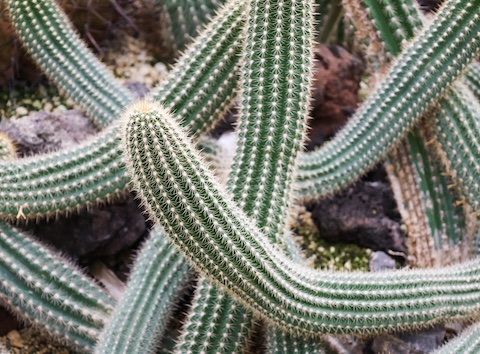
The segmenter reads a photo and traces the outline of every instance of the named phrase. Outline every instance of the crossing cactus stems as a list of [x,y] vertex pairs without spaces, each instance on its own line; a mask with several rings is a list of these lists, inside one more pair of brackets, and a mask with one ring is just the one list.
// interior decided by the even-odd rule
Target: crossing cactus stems
[[[186,260],[212,284],[220,301],[227,300],[231,309],[238,310],[237,302],[270,326],[269,335],[276,349],[322,351],[314,342],[303,345],[294,335],[317,337],[327,333],[373,334],[379,332],[423,328],[447,319],[478,320],[480,311],[480,260],[439,269],[399,271],[372,274],[316,271],[305,266],[284,251],[290,243],[285,225],[294,190],[303,200],[329,194],[354,180],[385,155],[448,90],[479,52],[480,0],[449,0],[430,26],[416,36],[394,63],[383,81],[344,130],[332,141],[316,152],[300,155],[308,109],[311,60],[311,31],[312,3],[306,0],[270,1],[258,0],[230,0],[181,57],[168,80],[152,93],[150,100],[139,102],[128,109],[121,123],[114,122],[117,112],[129,102],[128,94],[112,103],[117,90],[111,76],[99,74],[114,94],[101,94],[88,66],[82,66],[69,28],[52,1],[9,1],[8,5],[17,29],[38,62],[44,62],[54,78],[78,65],[74,80],[56,78],[59,84],[69,85],[70,92],[95,92],[84,99],[86,110],[106,129],[93,139],[70,149],[34,159],[0,162],[0,217],[11,220],[57,215],[111,199],[128,190],[130,178],[149,213],[182,252]],[[163,240],[151,238],[139,258],[138,266],[123,300],[114,312],[97,351],[145,351],[164,324],[161,320],[151,327],[142,325],[142,313],[150,318],[167,315],[170,301],[187,270],[180,255]],[[201,156],[191,140],[208,130],[237,97],[238,87],[242,93],[240,103],[239,144],[228,188],[224,190],[204,164]],[[89,315],[89,306],[55,309],[55,328],[79,333],[90,348],[105,320]],[[140,336],[133,333],[121,316],[142,328]],[[15,271],[23,255],[21,249],[8,266]],[[229,351],[237,351],[239,341],[222,344]],[[62,321],[65,315],[73,316],[82,330],[76,332],[74,321]],[[0,252],[17,250],[7,242],[0,245]],[[59,60],[64,50],[73,54],[66,61]],[[468,71],[469,85],[475,82],[475,71]],[[97,68],[94,58],[85,56],[85,62]],[[206,302],[205,311],[210,314],[216,305]],[[250,312],[241,312],[246,324],[251,321]],[[196,351],[200,342],[195,340],[189,350]],[[37,33],[28,28],[29,22],[39,28]],[[465,134],[469,140],[474,133],[473,127]],[[95,115],[105,109],[107,118]],[[10,273],[4,271],[1,278],[10,279]],[[31,296],[26,289],[18,297]],[[9,292],[7,297],[14,299],[17,293]],[[200,336],[212,337],[208,330]],[[111,311],[107,305],[100,313]],[[141,284],[139,292],[132,288]]]

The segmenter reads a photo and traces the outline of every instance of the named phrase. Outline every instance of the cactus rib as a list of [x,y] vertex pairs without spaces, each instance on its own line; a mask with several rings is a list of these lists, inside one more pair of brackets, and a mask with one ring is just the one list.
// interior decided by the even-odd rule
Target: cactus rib
[[[0,162],[0,218],[9,220],[42,218],[76,211],[88,205],[102,203],[115,198],[127,191],[129,181],[125,174],[121,153],[122,146],[118,142],[119,133],[115,122],[92,139],[75,147],[59,152],[12,162]],[[234,87],[228,79],[222,79],[223,71],[212,72],[201,67],[201,60],[197,60],[187,52],[187,57],[179,61],[184,67],[185,72],[190,72],[188,68],[197,68],[192,73],[195,80],[174,80],[179,73],[174,69],[166,83],[154,92],[152,96],[167,105],[174,103],[173,108],[183,112],[187,108],[187,115],[182,117],[182,123],[196,129],[199,122],[218,119],[234,97]],[[229,23],[220,21],[221,26],[216,26],[214,21],[192,45],[190,50],[201,58],[210,57],[212,67],[217,67],[222,62],[232,62],[239,53],[235,50],[238,40],[237,36],[222,36],[228,32]],[[232,0],[219,16],[225,14],[240,27],[244,6],[242,0]],[[199,87],[197,82],[216,84],[218,92],[213,90],[207,91],[210,96],[197,100],[200,95],[191,87]],[[211,38],[216,39],[222,38],[221,46],[217,48]],[[209,100],[208,109],[202,109]],[[191,133],[197,135],[203,128]],[[214,44],[204,47],[203,42]],[[224,103],[220,100],[229,97]]]
[[103,326],[108,319],[114,303],[112,299],[94,283],[67,262],[39,243],[10,226],[0,223],[0,298],[11,309],[22,317],[30,320],[33,324],[63,340],[71,346],[84,350],[91,350],[94,345]]

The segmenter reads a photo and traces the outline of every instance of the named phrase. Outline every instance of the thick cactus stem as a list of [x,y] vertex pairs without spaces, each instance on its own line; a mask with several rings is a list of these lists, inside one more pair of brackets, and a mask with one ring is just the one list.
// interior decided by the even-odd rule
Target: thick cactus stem
[[480,260],[437,270],[421,270],[368,274],[332,273],[312,270],[297,264],[284,256],[252,223],[223,192],[209,171],[203,164],[198,153],[169,112],[157,104],[150,102],[142,102],[135,105],[127,112],[125,122],[125,148],[129,169],[135,186],[151,215],[160,223],[195,268],[253,312],[276,326],[292,332],[316,335],[323,333],[370,333],[376,331],[399,330],[408,326],[416,328],[428,326],[446,318],[471,318],[478,315],[480,294]]

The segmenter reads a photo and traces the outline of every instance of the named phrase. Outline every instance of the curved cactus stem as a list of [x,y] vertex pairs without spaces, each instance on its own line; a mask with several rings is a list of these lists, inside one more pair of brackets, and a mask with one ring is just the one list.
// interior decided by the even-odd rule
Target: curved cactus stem
[[[464,252],[469,246],[467,239],[468,235],[474,233],[470,229],[470,223],[466,223],[467,207],[457,205],[460,198],[457,191],[451,188],[453,182],[446,169],[439,161],[438,149],[433,148],[431,143],[433,139],[424,129],[416,128],[408,134],[405,141],[394,151],[389,154],[392,172],[390,176],[403,220],[408,226],[409,255],[415,257],[415,265],[428,266],[445,264],[463,258]],[[377,28],[379,36],[392,56],[399,55],[402,50],[402,43],[406,43],[422,25],[417,9],[413,1],[403,1],[391,0],[386,2],[382,0],[363,0],[364,4],[368,8],[372,23]],[[431,120],[431,113],[424,118]]]
[[355,180],[386,154],[390,148],[396,144],[431,106],[440,98],[464,70],[469,62],[479,54],[479,4],[475,1],[465,1],[453,0],[444,5],[430,26],[417,36],[393,65],[388,75],[377,90],[362,106],[335,138],[317,151],[300,156],[297,187],[305,200],[330,194]]
[[0,223],[0,301],[21,317],[65,342],[69,345],[83,351],[90,351],[93,347],[102,328],[109,318],[114,302],[106,293],[68,262],[47,248],[11,226]]
[[72,27],[66,16],[54,0],[7,0],[7,4],[16,30],[21,40],[32,56],[49,78],[53,80],[59,87],[66,91],[67,95],[86,111],[88,115],[95,124],[101,127],[105,127],[117,118],[122,112],[125,106],[133,100],[132,94],[120,84],[102,63],[89,50]]
[[154,0],[162,9],[162,21],[167,23],[168,34],[164,40],[166,46],[171,47],[174,53],[184,50],[186,46],[203,28],[205,24],[216,12],[220,6],[226,0]]
[[480,324],[477,323],[470,326],[457,337],[453,339],[439,349],[435,350],[432,354],[475,354],[480,352]]
[[324,333],[364,333],[425,327],[449,318],[475,318],[480,310],[480,260],[440,269],[399,271],[384,273],[350,273],[317,271],[304,267],[284,256],[252,223],[227,195],[220,191],[220,187],[201,160],[199,154],[170,114],[162,107],[152,102],[139,102],[125,114],[125,136],[126,156],[135,187],[153,218],[165,228],[166,232],[196,269],[257,315],[272,324],[287,331],[318,336]]
[[179,297],[189,278],[189,269],[182,257],[170,244],[159,229],[155,228],[141,250],[129,280],[127,289],[113,312],[110,320],[102,333],[98,344],[95,349],[95,353],[153,353],[155,349],[157,340],[165,329],[165,325],[174,303]]

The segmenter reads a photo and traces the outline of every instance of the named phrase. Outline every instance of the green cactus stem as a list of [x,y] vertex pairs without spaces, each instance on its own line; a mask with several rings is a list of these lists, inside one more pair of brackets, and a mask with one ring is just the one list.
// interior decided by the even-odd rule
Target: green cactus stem
[[124,107],[133,100],[132,94],[116,80],[110,72],[89,50],[72,27],[69,20],[54,0],[8,0],[7,3],[16,31],[22,42],[46,75],[65,91],[67,95],[85,110],[94,123],[100,127],[104,127],[116,119],[122,112]]
[[208,21],[216,12],[220,6],[226,0],[154,0],[162,8],[162,19],[167,25],[167,29],[168,35],[165,36],[164,43],[167,47],[172,48],[174,53],[184,50],[186,46],[200,31]]
[[[103,203],[116,198],[127,191],[129,179],[126,177],[121,156],[122,147],[118,140],[118,127],[114,123],[92,139],[75,147],[51,154],[10,162],[0,162],[0,218],[10,220],[32,219],[56,216],[60,214],[75,212],[89,205]],[[168,105],[174,102],[173,107],[186,114],[182,118],[182,123],[196,130],[193,134],[207,130],[189,122],[206,122],[210,119],[217,120],[228,106],[216,96],[218,91],[208,91],[212,96],[199,100],[200,94],[192,88],[204,86],[207,81],[213,86],[218,83],[217,90],[231,97],[234,89],[228,80],[222,80],[223,71],[213,72],[203,68],[192,72],[194,80],[176,80],[177,70],[173,70],[165,84],[153,93],[153,97]],[[178,61],[186,72],[190,72],[188,67],[200,67],[202,58],[210,57],[209,65],[216,68],[221,63],[230,61],[238,55],[236,48],[239,37],[229,36],[224,37],[220,34],[229,32],[229,22],[220,20],[223,13],[240,28],[244,7],[242,0],[232,0],[200,37],[191,47],[193,57],[188,50],[185,58]],[[224,46],[216,47],[218,38],[223,38]],[[212,101],[206,110],[202,109],[207,101]],[[222,25],[216,26],[217,20]],[[208,41],[208,46],[203,46]]]
[[108,321],[114,302],[108,295],[66,260],[58,256],[47,248],[11,226],[0,223],[0,301],[22,318],[26,319],[39,328],[48,332],[69,345],[83,351],[90,351],[93,347],[104,324]]
[[477,56],[479,51],[480,7],[476,1],[468,1],[452,0],[443,6],[430,26],[417,36],[393,65],[387,77],[334,139],[317,151],[300,156],[297,187],[305,200],[330,194],[356,179],[364,173],[388,152],[435,102],[445,93],[447,89],[461,74],[469,63]]
[[480,107],[478,102],[469,90],[464,85],[456,85],[456,89],[451,91],[446,99],[441,100],[433,121],[435,125],[434,130],[439,143],[444,161],[452,172],[454,178],[467,201],[473,207],[474,211],[480,211],[480,165],[478,161],[480,154],[480,125],[478,118],[480,115]]
[[152,102],[140,102],[127,111],[125,122],[125,150],[129,168],[135,187],[153,218],[165,228],[166,232],[196,269],[261,318],[286,331],[317,336],[323,333],[367,333],[425,327],[449,318],[475,318],[480,310],[479,260],[441,269],[400,271],[370,274],[315,271],[286,258],[252,223],[224,192],[202,162],[198,153],[172,115],[161,106]]
[[[168,77],[151,95],[154,99],[164,103],[170,110],[179,116],[192,133],[198,136],[212,128],[217,121],[221,119],[236,99],[236,91],[238,79],[238,64],[242,47],[241,36],[244,27],[246,2],[239,0],[230,0],[221,8],[215,18],[184,53],[170,73]],[[190,0],[186,2],[198,2]]]
[[141,250],[129,280],[127,289],[113,312],[110,320],[102,333],[98,344],[95,349],[95,353],[153,353],[159,338],[162,334],[174,304],[181,294],[190,276],[189,268],[175,248],[171,246],[159,228],[155,228]]
[[[462,203],[458,203],[461,199],[457,190],[451,188],[453,183],[450,174],[440,161],[438,148],[433,148],[432,143],[435,139],[424,129],[416,128],[408,134],[403,144],[390,154],[394,175],[390,176],[395,185],[396,194],[403,220],[408,225],[409,239],[409,256],[416,256],[415,265],[430,266],[444,264],[459,260],[469,248],[468,238],[474,233],[466,222],[467,217],[466,206]],[[422,26],[417,9],[413,1],[400,1],[392,0],[387,3],[377,0],[364,0],[364,4],[368,9],[373,25],[377,28],[379,36],[392,56],[400,55],[402,48],[402,44],[413,37],[416,30]],[[431,114],[427,114],[424,120],[431,120]],[[440,105],[446,100],[452,98],[441,98]],[[463,105],[464,109],[469,110],[468,105]]]
[[477,354],[480,350],[480,324],[476,324],[472,325],[463,332],[457,337],[453,339],[446,344],[440,348],[434,351],[433,354],[451,354],[455,353],[462,354]]
[[200,278],[197,287],[190,311],[177,346],[174,353],[182,354],[205,353],[209,352],[220,353],[241,353],[245,347],[253,325],[253,321],[252,314],[243,307],[235,302],[232,297],[215,288],[203,278]]

